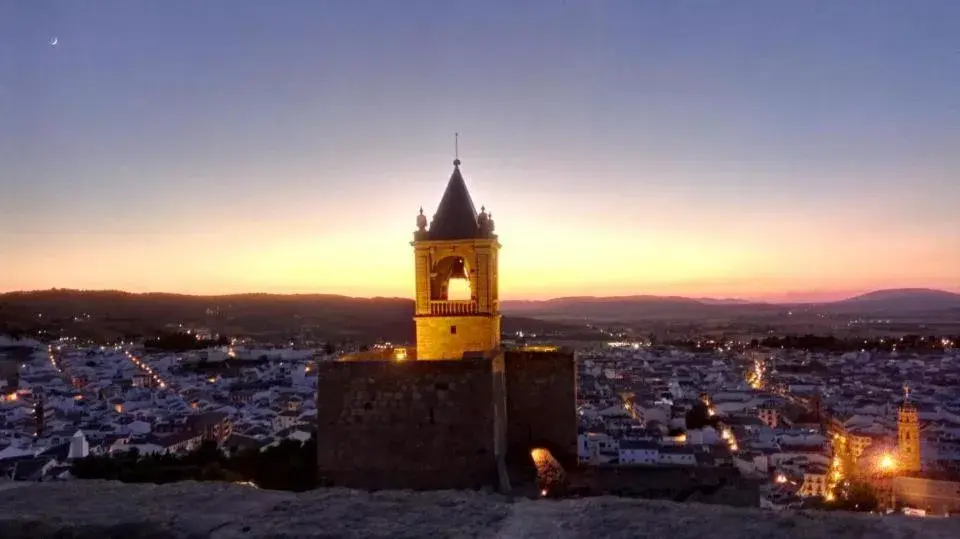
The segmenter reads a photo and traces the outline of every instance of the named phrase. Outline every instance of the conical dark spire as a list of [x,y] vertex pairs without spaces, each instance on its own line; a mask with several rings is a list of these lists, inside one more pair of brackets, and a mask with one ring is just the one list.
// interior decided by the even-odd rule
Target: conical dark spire
[[430,240],[456,240],[478,238],[482,236],[477,220],[477,213],[464,180],[459,169],[459,158],[453,162],[455,167],[430,226],[429,231]]

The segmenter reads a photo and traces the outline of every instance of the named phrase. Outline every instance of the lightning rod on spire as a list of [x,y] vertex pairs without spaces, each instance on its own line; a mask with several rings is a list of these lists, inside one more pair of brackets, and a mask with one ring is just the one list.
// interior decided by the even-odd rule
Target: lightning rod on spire
[[454,164],[455,166],[459,166],[460,162],[459,157],[459,133],[455,131],[455,157]]

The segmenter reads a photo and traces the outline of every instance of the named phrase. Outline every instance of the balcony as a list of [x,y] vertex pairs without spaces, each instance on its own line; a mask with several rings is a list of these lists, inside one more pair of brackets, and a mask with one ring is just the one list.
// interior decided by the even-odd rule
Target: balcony
[[469,315],[479,314],[479,308],[477,302],[472,300],[456,300],[450,301],[436,300],[430,302],[430,315],[450,316]]

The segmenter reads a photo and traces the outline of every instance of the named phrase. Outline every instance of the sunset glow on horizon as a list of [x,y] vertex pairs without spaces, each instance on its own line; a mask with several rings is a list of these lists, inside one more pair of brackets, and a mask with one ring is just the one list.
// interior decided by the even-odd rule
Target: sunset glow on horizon
[[443,10],[383,1],[374,12],[339,3],[295,3],[297,9],[268,8],[261,2],[223,2],[105,2],[95,7],[56,1],[0,4],[0,49],[14,51],[0,62],[0,291],[65,288],[217,294],[256,292],[410,297],[414,294],[412,237],[418,208],[432,216],[452,170],[454,130],[461,133],[462,170],[475,204],[491,210],[501,242],[501,293],[504,299],[651,294],[777,301],[831,301],[882,288],[926,287],[960,292],[960,56],[960,37],[948,22],[960,19],[960,6],[949,2],[910,7],[893,2],[775,6],[759,1],[720,6],[631,3],[459,3]]

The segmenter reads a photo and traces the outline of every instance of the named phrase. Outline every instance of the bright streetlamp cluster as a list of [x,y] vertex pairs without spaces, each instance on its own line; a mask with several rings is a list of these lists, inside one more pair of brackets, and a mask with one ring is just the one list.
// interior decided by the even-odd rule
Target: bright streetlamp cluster
[[161,389],[166,388],[168,384],[147,364],[139,358],[133,355],[128,350],[125,354],[128,359],[138,367],[149,375]]

